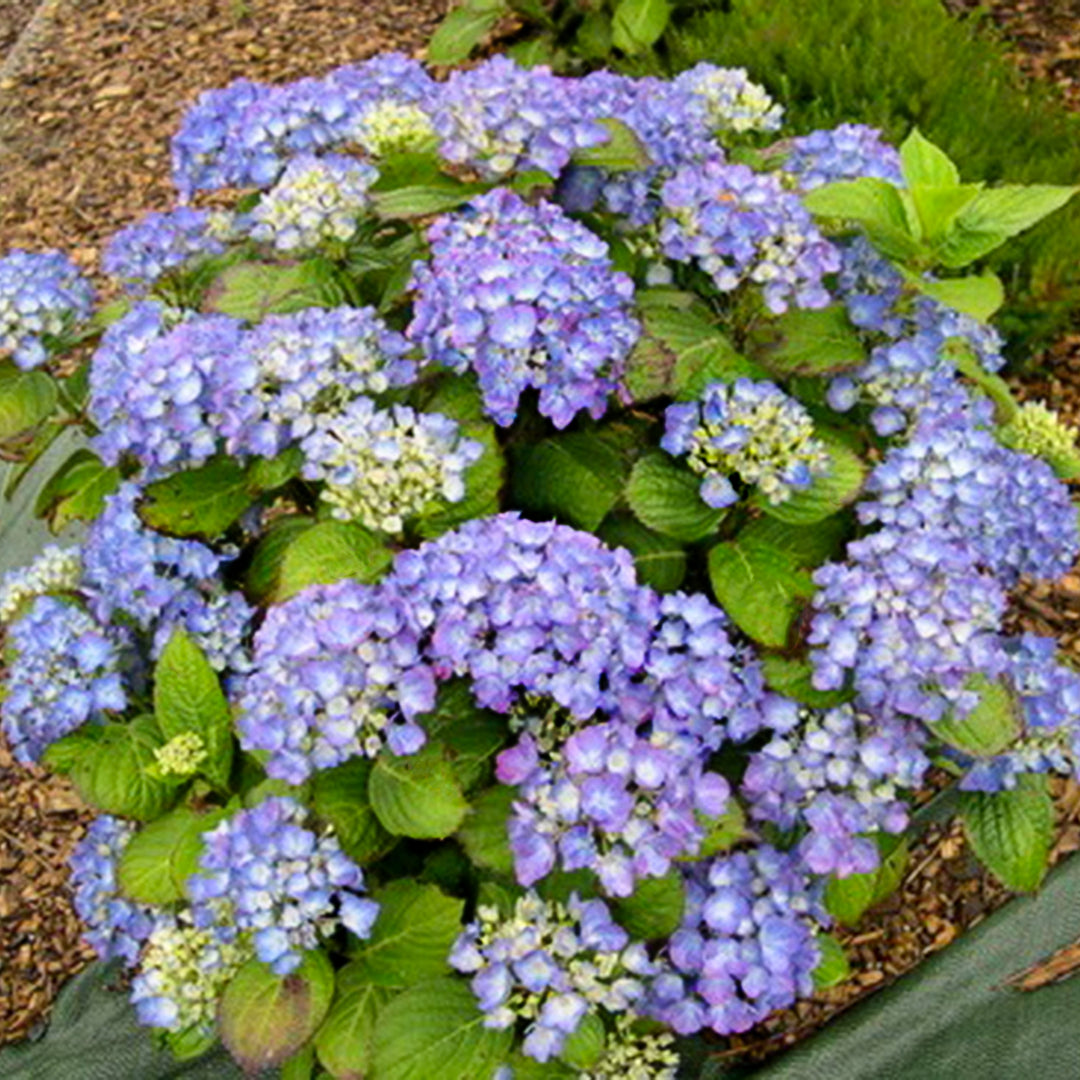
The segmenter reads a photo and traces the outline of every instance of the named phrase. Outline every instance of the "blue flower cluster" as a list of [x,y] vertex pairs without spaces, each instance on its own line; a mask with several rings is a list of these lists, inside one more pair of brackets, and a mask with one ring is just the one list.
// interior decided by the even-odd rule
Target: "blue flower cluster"
[[303,825],[307,811],[292,799],[271,796],[249,809],[240,811],[204,835],[205,846],[199,862],[199,871],[186,882],[192,904],[192,916],[196,929],[216,928],[221,941],[232,942],[238,934],[251,933],[256,956],[280,975],[287,975],[300,965],[303,952],[317,946],[319,939],[342,925],[362,939],[369,936],[380,906],[363,895],[363,871],[344,854],[334,836],[318,837]]
[[435,706],[435,678],[419,654],[419,635],[408,627],[401,609],[383,590],[346,581],[310,589],[271,610],[254,638],[254,671],[243,683],[238,696],[240,744],[246,749],[268,751],[267,774],[299,785],[315,770],[333,767],[357,755],[374,757],[386,746],[395,754],[415,753],[427,738],[414,719]]
[[732,383],[710,383],[705,389],[700,400],[670,405],[665,412],[666,429],[660,446],[674,456],[686,456],[692,470],[705,478],[700,488],[702,500],[714,508],[730,507],[739,497],[728,476],[734,472],[747,485],[757,487],[765,498],[774,505],[787,501],[793,492],[809,487],[815,477],[828,471],[831,461],[823,444],[813,436],[813,422],[805,407],[772,384],[741,378]]
[[431,135],[430,113],[436,85],[417,62],[393,52],[333,70],[323,78],[310,78],[279,86],[267,86],[240,79],[223,89],[204,92],[185,116],[172,142],[174,182],[185,200],[197,191],[231,187],[269,187],[276,182],[292,156],[343,149],[352,144],[373,155],[397,149],[419,148]]
[[36,762],[49,745],[88,722],[103,721],[108,713],[121,711],[128,705],[124,681],[123,632],[106,628],[75,604],[52,596],[41,596],[8,628],[7,643],[13,655],[6,675],[7,692],[0,704],[1,727],[17,761],[25,763]]
[[69,857],[70,879],[76,913],[85,925],[84,937],[103,962],[118,958],[131,968],[137,963],[143,946],[160,921],[160,914],[149,906],[131,901],[121,894],[118,873],[119,860],[135,831],[133,826],[110,815],[103,815],[94,819]]
[[627,1012],[646,993],[645,979],[659,970],[641,943],[632,943],[624,929],[614,922],[606,904],[599,900],[582,900],[574,893],[565,904],[546,901],[531,892],[517,901],[512,915],[503,919],[496,908],[480,906],[476,918],[457,940],[448,958],[452,968],[472,976],[471,983],[488,1028],[503,1029],[513,1027],[521,1016],[529,1018],[522,1049],[529,1056],[543,1063],[558,1055],[584,1018],[598,1007],[616,1014]]
[[118,231],[107,244],[102,256],[102,268],[106,274],[122,282],[129,293],[137,295],[147,292],[166,274],[198,259],[219,255],[226,247],[213,228],[214,217],[210,211],[179,207],[170,211],[150,213],[141,220]]
[[95,291],[68,257],[56,251],[38,253],[14,250],[0,259],[0,354],[10,354],[19,368],[28,369],[42,365],[48,358],[49,339],[58,337],[92,313]]
[[25,609],[36,597],[52,593],[72,592],[77,588],[82,574],[82,564],[78,550],[74,548],[63,548],[51,544],[46,546],[30,565],[8,571],[0,580],[0,624],[8,623]]
[[1055,580],[1068,571],[1080,553],[1080,536],[1070,492],[1044,461],[1003,447],[992,434],[993,404],[984,399],[976,401],[954,394],[924,408],[905,443],[891,449],[871,473],[866,486],[868,498],[859,503],[859,520],[907,531],[925,530],[930,534],[969,545],[975,561],[1007,585],[1014,585],[1021,575]]
[[828,183],[868,177],[880,179],[898,186],[903,185],[900,157],[896,149],[883,141],[880,131],[866,125],[846,123],[832,129],[820,130],[790,140],[787,144],[789,150],[783,162],[783,169],[795,175],[802,190],[811,190]]
[[529,386],[539,390],[539,409],[559,427],[565,427],[582,408],[597,418],[606,411],[609,396],[617,390],[625,362],[638,337],[639,325],[631,313],[634,291],[630,277],[614,270],[604,241],[545,201],[533,207],[509,190],[496,189],[475,200],[467,211],[439,219],[429,230],[433,260],[415,264],[413,286],[417,292],[409,336],[420,343],[429,358],[459,371],[471,368],[479,378],[486,411],[503,427],[513,422],[521,395]]
[[879,831],[901,833],[908,823],[906,804],[899,798],[902,789],[918,789],[930,764],[922,748],[927,733],[917,724],[900,719],[878,720],[859,714],[849,706],[840,706],[821,713],[803,708],[798,728],[784,735],[776,735],[763,748],[751,754],[739,788],[753,820],[769,822],[786,831],[805,826],[809,830],[797,847],[808,869],[819,874],[835,873],[840,876],[873,871],[879,863],[878,847],[867,834]]
[[784,313],[792,299],[801,308],[821,308],[831,301],[822,279],[840,268],[840,256],[836,248],[820,234],[797,194],[785,190],[777,175],[756,173],[747,166],[711,160],[701,165],[681,167],[661,187],[663,209],[659,235],[663,254],[678,262],[696,264],[709,275],[720,292],[730,292],[747,280],[762,285],[765,304],[773,313]]
[[751,851],[732,854],[692,868],[686,873],[687,907],[682,928],[673,934],[667,947],[665,970],[651,982],[645,1011],[686,1036],[707,1028],[724,1035],[748,1030],[775,1009],[786,1007],[813,991],[812,973],[821,956],[813,935],[817,924],[827,924],[827,917],[798,857],[762,844]]

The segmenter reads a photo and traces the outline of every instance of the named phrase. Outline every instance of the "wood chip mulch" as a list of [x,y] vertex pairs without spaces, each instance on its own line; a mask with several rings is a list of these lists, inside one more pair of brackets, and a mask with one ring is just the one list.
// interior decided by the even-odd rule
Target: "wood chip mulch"
[[[145,211],[170,206],[167,140],[187,104],[200,91],[241,76],[273,82],[296,78],[393,48],[419,53],[448,0],[65,0],[46,0],[48,18],[33,39],[15,45],[18,62],[0,83],[0,249],[62,247],[93,270],[101,240]],[[0,741],[0,1045],[21,1039],[42,1023],[60,983],[90,960],[65,890],[67,856],[90,820],[67,783],[42,771],[16,768]],[[772,1017],[751,1035],[731,1039],[719,1053],[736,1060],[758,1061],[805,1037],[838,1013],[899,977],[1004,903],[1009,894],[978,868],[957,825],[935,825],[915,844],[902,889],[852,929],[839,932],[852,961],[853,979]],[[1010,35],[1021,68],[1057,83],[1068,100],[1080,108],[1080,0],[947,0],[955,11],[981,6]],[[1015,615],[1026,628],[1056,636],[1080,660],[1080,577],[1078,573],[1059,585],[1020,591]],[[1025,390],[1080,426],[1080,343],[1080,339],[1060,344],[1048,376],[1026,381]],[[1058,783],[1059,836],[1055,858],[1080,848],[1080,787]],[[0,72],[15,40],[37,7],[26,0],[0,0]]]

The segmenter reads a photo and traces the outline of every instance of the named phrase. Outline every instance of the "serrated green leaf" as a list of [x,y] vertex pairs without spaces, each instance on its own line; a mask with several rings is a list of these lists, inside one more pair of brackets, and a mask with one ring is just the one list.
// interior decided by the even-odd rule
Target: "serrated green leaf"
[[164,533],[183,537],[196,536],[212,539],[220,535],[241,516],[253,501],[246,472],[239,464],[227,459],[219,458],[202,467],[179,473],[151,484],[146,488],[139,512],[145,523]]
[[815,591],[811,575],[789,556],[762,543],[733,541],[716,545],[709,554],[709,574],[714,595],[736,625],[756,641],[768,647],[783,648],[787,646],[793,624]]
[[205,310],[232,316],[253,323],[261,322],[267,315],[293,313],[311,307],[334,307],[344,302],[343,293],[334,279],[333,265],[324,259],[319,258],[293,263],[243,262],[228,266],[208,289],[204,302]]
[[446,960],[451,948],[460,933],[464,901],[448,896],[435,886],[408,880],[400,880],[391,883],[378,893],[379,914],[370,937],[356,955],[364,965],[369,980],[388,988],[402,988],[452,973]]
[[304,515],[289,515],[274,521],[256,546],[245,577],[245,586],[250,599],[261,604],[272,603],[271,598],[278,587],[281,562],[287,549],[298,536],[315,525],[315,519]]
[[382,1080],[481,1080],[492,1075],[509,1053],[513,1038],[513,1031],[489,1029],[484,1023],[485,1018],[467,984],[462,980],[445,978],[429,981],[410,988],[389,1002],[381,1012],[375,1034],[374,1076]]
[[705,834],[698,851],[695,855],[678,861],[695,861],[708,858],[728,850],[736,844],[748,837],[745,814],[739,803],[732,798],[725,809],[724,813],[716,817],[710,817],[697,813],[698,823],[705,828]]
[[984,322],[988,321],[1001,307],[1005,299],[1004,287],[1000,279],[993,272],[981,275],[931,281],[921,280],[919,287],[923,293],[955,310]]
[[920,185],[955,186],[960,184],[960,175],[956,166],[944,151],[925,138],[917,128],[913,128],[911,132],[900,147],[900,153],[903,175],[908,188]]
[[558,1058],[575,1069],[588,1072],[596,1066],[604,1055],[606,1040],[605,1026],[599,1016],[594,1012],[589,1012],[582,1019],[575,1030],[567,1037]]
[[475,183],[465,183],[448,176],[436,182],[420,185],[414,185],[389,191],[372,191],[371,196],[375,212],[383,219],[404,219],[428,216],[454,210],[488,189],[488,185]]
[[575,151],[572,159],[575,165],[598,167],[612,172],[641,170],[649,167],[652,163],[647,149],[632,129],[623,122],[611,117],[602,117],[597,122],[609,131],[609,139],[604,143]]
[[994,793],[969,792],[962,795],[960,812],[966,834],[977,856],[1008,889],[1020,892],[1034,891],[1039,887],[1048,867],[1048,859],[1054,836],[1054,807],[1043,775],[1025,775],[1020,777],[1015,788]]
[[304,463],[304,454],[298,446],[291,446],[272,458],[257,458],[252,461],[247,470],[248,486],[254,492],[271,492],[281,487],[299,475]]
[[454,680],[440,685],[435,709],[419,718],[418,722],[430,736],[442,744],[459,783],[464,791],[469,791],[490,779],[495,756],[507,743],[509,730],[505,717],[477,705],[469,683],[464,680]]
[[667,938],[680,927],[684,913],[686,897],[681,874],[676,869],[661,877],[640,877],[631,896],[613,901],[613,914],[616,921],[636,940],[649,941]]
[[461,436],[481,443],[483,453],[465,472],[465,497],[456,503],[441,501],[418,517],[413,525],[417,534],[425,539],[434,538],[468,520],[497,513],[499,509],[500,496],[506,477],[506,460],[492,425],[485,422],[465,422],[461,424]]
[[864,177],[856,180],[834,182],[805,193],[802,197],[803,203],[810,212],[819,217],[860,224],[869,238],[882,254],[905,262],[921,254],[921,246],[911,234],[907,215],[901,195],[893,185],[877,178]]
[[176,627],[155,666],[153,698],[156,722],[166,742],[183,733],[192,732],[202,738],[208,757],[199,770],[220,788],[227,787],[233,758],[233,744],[231,712],[218,676],[201,650],[182,627]]
[[468,811],[467,803],[442,746],[430,741],[417,754],[397,757],[386,752],[378,759],[372,771],[369,783],[369,798],[373,809],[381,824],[392,834],[420,839],[442,839],[448,837],[460,827]]
[[852,700],[852,693],[847,691],[820,691],[813,686],[813,666],[808,660],[781,656],[776,654],[764,654],[761,658],[762,667],[766,682],[770,689],[794,700],[814,708],[829,709]]
[[498,2],[476,3],[466,3],[451,10],[436,29],[428,44],[427,51],[428,61],[433,64],[447,66],[455,65],[466,59],[491,31],[499,20],[509,12],[509,4]]
[[849,875],[843,879],[831,874],[827,882],[824,901],[827,910],[839,924],[850,927],[857,924],[865,912],[891,895],[899,886],[906,868],[910,849],[907,839],[879,832],[872,837],[878,845],[882,861],[876,871]]
[[820,933],[815,936],[815,941],[821,953],[821,957],[813,972],[814,987],[817,991],[828,989],[842,983],[850,976],[851,970],[844,948],[832,934]]
[[70,456],[42,488],[35,503],[35,514],[48,520],[52,532],[59,533],[74,520],[91,521],[103,511],[105,498],[119,487],[121,478],[118,468],[105,465],[97,455],[86,449],[80,449]]
[[540,516],[552,515],[585,530],[594,531],[619,499],[627,472],[623,457],[593,433],[572,433],[546,439],[534,444],[523,446],[514,453],[511,475],[512,496],[516,504]]
[[57,405],[58,395],[56,383],[47,373],[38,370],[22,371],[12,361],[0,361],[0,440],[11,438],[31,429],[51,414]]
[[774,505],[757,492],[752,498],[753,504],[767,514],[783,522],[795,525],[813,525],[830,517],[854,501],[861,492],[866,474],[866,467],[860,458],[836,432],[818,426],[814,436],[822,442],[830,458],[830,466],[824,474],[815,477],[809,488],[794,492],[785,502]]
[[319,1062],[336,1080],[356,1080],[370,1075],[373,1064],[375,1026],[380,1010],[393,997],[393,992],[370,982],[363,964],[354,961],[338,971],[336,982],[336,993],[326,1018],[316,1034],[314,1043]]
[[907,192],[917,214],[924,240],[931,245],[939,244],[952,228],[958,216],[977,196],[983,185],[964,184],[946,187],[929,185],[920,185]]
[[513,803],[517,797],[515,788],[500,784],[483,791],[473,799],[472,807],[456,835],[467,855],[477,867],[508,877],[513,876],[514,862],[508,838],[507,826]]
[[669,0],[618,0],[612,16],[612,32],[614,45],[629,56],[644,52],[656,43],[664,33],[670,19],[672,9]]
[[630,508],[644,525],[659,533],[687,543],[699,541],[715,533],[727,511],[710,507],[700,497],[701,479],[678,464],[665,453],[650,453],[635,462],[626,486],[625,497]]
[[613,46],[613,37],[610,16],[604,11],[594,10],[586,13],[578,29],[574,39],[574,51],[587,60],[604,60],[610,53]]
[[355,757],[336,768],[315,772],[311,782],[311,806],[317,816],[331,825],[334,833],[346,854],[361,866],[377,859],[394,845],[395,840],[381,825],[375,815],[368,798],[368,788],[372,766],[367,759]]
[[256,960],[248,961],[237,973],[225,988],[218,1011],[218,1022],[222,1040],[235,1060],[246,1070],[252,1073],[282,1064],[299,1051],[316,1032],[328,1013],[334,990],[334,972],[330,961],[320,949],[306,952],[300,966],[294,973],[286,976],[275,975],[270,968]]
[[757,357],[770,371],[779,376],[829,374],[859,366],[867,360],[866,350],[843,305],[836,304],[819,310],[793,308],[777,318],[762,324],[762,328],[751,337],[757,348]]
[[979,693],[979,702],[969,713],[962,717],[951,714],[930,726],[935,735],[943,741],[967,754],[977,757],[992,757],[1005,751],[1015,740],[1022,730],[1019,704],[1010,688],[1001,680],[990,680],[982,675],[976,675],[967,681],[965,689]]
[[616,513],[605,519],[596,534],[610,547],[625,547],[634,558],[636,574],[639,582],[663,593],[677,590],[685,578],[687,567],[687,552],[675,541],[657,534],[627,514]]
[[765,514],[748,522],[739,533],[739,540],[765,544],[789,555],[801,566],[815,568],[838,555],[851,531],[851,522],[848,515],[837,515],[826,518],[812,525],[797,525],[786,523]]

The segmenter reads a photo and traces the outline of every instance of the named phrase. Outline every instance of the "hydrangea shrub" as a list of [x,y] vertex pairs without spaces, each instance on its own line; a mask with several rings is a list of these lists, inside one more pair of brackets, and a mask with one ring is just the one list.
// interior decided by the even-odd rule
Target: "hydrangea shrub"
[[242,81],[200,97],[172,143],[178,206],[121,230],[102,263],[122,299],[93,311],[90,286],[63,256],[15,253],[0,261],[0,440],[27,467],[63,430],[78,429],[84,442],[38,492],[36,508],[65,539],[0,584],[7,664],[0,721],[17,758],[67,772],[99,815],[71,861],[77,908],[98,955],[127,965],[137,1016],[183,1058],[222,1040],[245,1068],[316,1060],[332,1078],[675,1078],[684,1037],[740,1033],[844,973],[832,923],[850,923],[898,882],[915,802],[952,778],[976,852],[1013,889],[1039,885],[1053,822],[1045,774],[1080,771],[1080,678],[1047,639],[1006,629],[1009,594],[1021,581],[1060,578],[1080,551],[1069,481],[1080,473],[1073,433],[1041,404],[1018,405],[1000,376],[1001,342],[989,321],[1003,295],[999,280],[969,265],[1062,204],[1071,190],[963,183],[949,159],[915,132],[898,151],[866,127],[786,134],[781,109],[739,72],[700,66],[670,82],[597,73],[573,80],[497,58],[438,82],[407,58],[387,56],[280,87]]

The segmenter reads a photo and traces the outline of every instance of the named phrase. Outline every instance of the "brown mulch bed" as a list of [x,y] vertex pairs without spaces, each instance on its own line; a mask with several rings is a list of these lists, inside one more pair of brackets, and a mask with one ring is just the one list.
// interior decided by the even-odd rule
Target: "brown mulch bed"
[[[19,72],[0,84],[0,247],[63,247],[92,269],[101,240],[145,211],[171,205],[167,140],[187,104],[201,91],[240,76],[269,81],[292,79],[393,48],[414,54],[423,47],[447,0],[60,0],[45,31],[23,55]],[[18,769],[0,743],[0,1045],[21,1039],[43,1020],[59,984],[90,959],[65,893],[66,857],[89,820],[67,783],[37,770]],[[1009,895],[978,868],[957,826],[932,826],[915,846],[902,889],[854,929],[840,933],[854,967],[852,980],[771,1018],[752,1035],[730,1040],[728,1056],[757,1061],[806,1036],[840,1011],[899,977],[1005,902]],[[1058,84],[1066,98],[1080,108],[1080,0],[982,0],[981,6],[1009,33],[1021,68]],[[1080,659],[1080,574],[1054,587],[1040,586],[1020,594],[1016,611],[1026,628],[1055,635]],[[1028,381],[1024,392],[1044,400],[1080,426],[1080,340],[1060,345],[1051,376]],[[1080,848],[1080,788],[1059,784],[1059,855]],[[0,63],[36,6],[26,0],[0,0]],[[980,5],[978,0],[949,0],[960,13]]]

